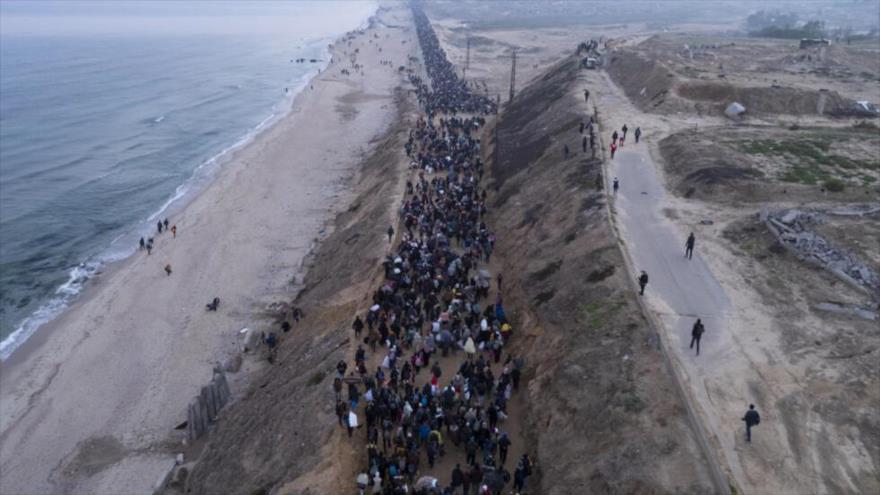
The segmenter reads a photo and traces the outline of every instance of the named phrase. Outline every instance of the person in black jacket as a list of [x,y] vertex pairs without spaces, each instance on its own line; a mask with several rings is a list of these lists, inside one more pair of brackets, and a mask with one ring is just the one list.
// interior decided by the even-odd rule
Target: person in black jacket
[[695,243],[695,237],[692,231],[688,237],[686,241],[686,246],[685,257],[692,260],[692,256]]
[[705,330],[700,318],[693,324],[692,333],[692,340],[690,344],[690,348],[694,348],[694,344],[696,344],[696,355],[699,355],[700,349],[700,341],[701,337]]
[[452,470],[451,477],[451,487],[453,492],[457,491],[459,487],[463,485],[463,477],[464,479],[463,473],[460,467],[460,464],[456,464],[455,468]]
[[749,409],[745,415],[742,419],[746,424],[746,438],[747,442],[751,442],[751,427],[756,426],[760,423],[760,417],[758,413],[755,408],[754,404],[750,404]]
[[640,295],[643,295],[644,293],[645,288],[648,282],[648,275],[645,271],[641,271],[641,274],[638,280],[640,287]]

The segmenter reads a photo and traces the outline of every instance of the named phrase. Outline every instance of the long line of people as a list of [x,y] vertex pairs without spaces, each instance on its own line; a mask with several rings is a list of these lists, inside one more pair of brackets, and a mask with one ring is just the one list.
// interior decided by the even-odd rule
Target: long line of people
[[[497,275],[494,299],[490,272],[480,265],[490,261],[496,238],[485,222],[487,193],[480,184],[484,172],[477,133],[485,122],[481,114],[495,111],[460,85],[425,16],[416,5],[414,12],[427,70],[434,92],[424,88],[419,98],[427,115],[417,121],[404,148],[413,168],[413,179],[408,181],[400,214],[404,228],[394,248],[383,262],[383,283],[373,292],[369,308],[355,318],[351,327],[359,343],[351,370],[347,361],[339,361],[334,385],[339,423],[351,436],[362,427],[367,438],[364,465],[356,480],[361,493],[404,494],[500,494],[512,480],[514,490],[521,493],[534,466],[527,454],[519,458],[511,475],[508,453],[514,441],[504,428],[511,396],[519,387],[524,360],[503,351],[514,332],[505,310],[501,289],[502,277]],[[442,484],[433,471],[443,457],[461,455]],[[368,365],[368,351],[380,365]],[[467,117],[449,116],[457,112],[476,113]]]

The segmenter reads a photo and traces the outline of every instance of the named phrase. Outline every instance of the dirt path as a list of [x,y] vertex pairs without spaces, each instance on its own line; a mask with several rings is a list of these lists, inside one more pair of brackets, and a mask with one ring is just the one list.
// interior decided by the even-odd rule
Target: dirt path
[[[864,473],[861,466],[870,465],[870,456],[860,440],[846,437],[830,429],[826,419],[809,405],[820,393],[807,386],[810,364],[786,354],[785,344],[757,294],[726,268],[718,266],[718,260],[705,259],[700,237],[718,235],[716,229],[695,223],[693,214],[689,223],[671,220],[668,212],[682,209],[711,211],[667,194],[661,166],[652,157],[654,145],[671,131],[709,123],[700,117],[645,115],[637,110],[603,72],[587,72],[583,82],[589,86],[603,123],[602,140],[607,152],[611,132],[626,123],[630,129],[626,144],[607,165],[608,185],[616,175],[621,184],[612,208],[623,246],[633,262],[633,280],[642,269],[651,277],[644,298],[647,307],[662,327],[661,333],[674,368],[721,468],[737,488],[747,493],[825,493],[836,487],[857,488]],[[745,442],[743,416],[750,402],[756,405],[763,418],[750,443]],[[689,348],[691,329],[696,318],[701,318],[706,328],[699,357]],[[684,241],[691,230],[696,231],[697,240],[693,260],[684,259]],[[839,445],[833,464],[823,459],[820,453],[832,445]],[[632,133],[639,124],[644,132],[642,142],[636,145]]]

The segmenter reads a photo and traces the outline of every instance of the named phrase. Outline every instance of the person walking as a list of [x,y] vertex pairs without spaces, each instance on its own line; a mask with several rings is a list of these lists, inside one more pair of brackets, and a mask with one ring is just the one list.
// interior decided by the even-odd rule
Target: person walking
[[358,314],[352,324],[352,329],[354,330],[355,334],[356,337],[360,337],[362,331],[364,327],[364,324],[359,315]]
[[165,218],[163,222],[164,227],[166,231],[168,230],[169,226],[169,222],[167,218]]
[[176,225],[174,225],[171,227],[171,231],[174,239],[176,236],[177,229]]
[[686,246],[685,257],[692,260],[692,255],[695,242],[695,237],[693,232],[691,232],[688,237],[686,241]]
[[755,408],[754,404],[750,404],[749,409],[746,413],[742,419],[746,424],[746,438],[747,442],[751,442],[751,427],[756,426],[760,423],[760,416]]
[[613,159],[615,155],[616,149],[617,151],[617,146],[616,142],[612,142],[611,147],[610,145],[611,158]]
[[158,233],[161,233],[163,229],[163,225],[161,221],[158,221],[157,223],[157,227]]
[[637,127],[635,131],[634,130],[635,143],[638,144],[640,139],[641,133],[640,127]]
[[694,324],[692,328],[692,339],[690,344],[690,348],[693,349],[696,343],[696,354],[698,357],[700,350],[700,343],[701,337],[705,330],[700,318],[698,318]]
[[584,153],[586,153],[587,150],[588,140],[587,136],[583,136],[582,141],[582,148]]
[[613,180],[613,191],[614,195],[616,195],[618,191],[619,187],[619,181],[617,177],[616,176]]
[[640,295],[643,295],[644,293],[645,288],[648,283],[649,278],[647,273],[643,270],[641,273],[640,277],[638,278],[638,282],[640,286]]
[[565,144],[563,150],[564,157],[566,160],[569,156],[570,150],[567,144]]
[[140,250],[144,250],[146,245],[145,241],[143,237],[141,237],[139,243],[139,248]]
[[590,95],[590,91],[588,90],[584,90],[584,94],[585,102],[588,101]]
[[391,243],[395,230],[394,232],[393,226],[389,226],[388,231],[387,229],[388,242]]
[[169,277],[172,273],[172,269],[171,264],[166,264],[164,268],[165,272]]
[[625,123],[622,127],[622,138],[625,139],[628,131],[628,128],[626,124]]
[[617,142],[619,136],[617,130],[615,130],[612,135],[612,142],[615,143]]
[[459,487],[463,485],[464,479],[464,475],[460,467],[460,464],[456,464],[451,474],[451,484],[452,492],[455,493]]

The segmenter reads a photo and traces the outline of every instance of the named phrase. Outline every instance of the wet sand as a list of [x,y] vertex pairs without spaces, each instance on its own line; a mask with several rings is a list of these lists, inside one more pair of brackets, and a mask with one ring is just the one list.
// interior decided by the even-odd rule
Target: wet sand
[[[270,304],[291,299],[302,263],[335,211],[347,207],[348,185],[374,138],[386,130],[395,112],[391,93],[404,79],[393,66],[379,65],[380,60],[404,61],[410,47],[395,39],[401,31],[379,25],[349,41],[341,39],[333,48],[334,62],[297,97],[291,114],[232,157],[213,184],[170,222],[178,227],[176,239],[167,233],[156,235],[152,255],[142,252],[106,270],[65,314],[42,329],[0,368],[0,493],[144,493],[173,462],[174,453],[183,450],[173,428],[186,419],[186,407],[201,386],[210,380],[214,364],[237,352],[241,327],[268,330],[270,323],[259,316]],[[340,69],[351,67],[349,55],[359,48],[357,62],[365,66],[364,74],[340,75]],[[215,296],[221,298],[219,312],[205,312],[205,304]],[[240,375],[259,364],[255,358],[248,358]],[[173,268],[170,276],[163,269],[168,263]]]

